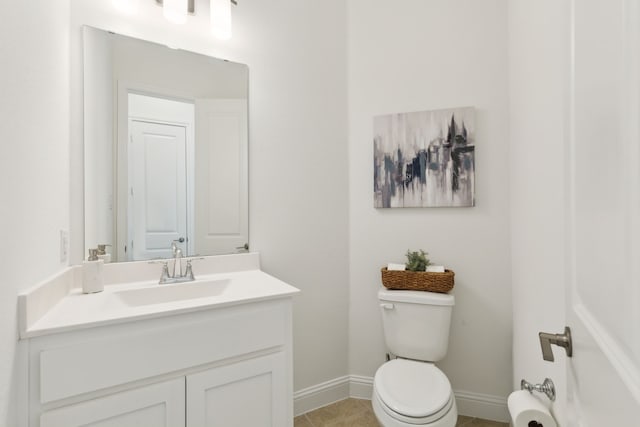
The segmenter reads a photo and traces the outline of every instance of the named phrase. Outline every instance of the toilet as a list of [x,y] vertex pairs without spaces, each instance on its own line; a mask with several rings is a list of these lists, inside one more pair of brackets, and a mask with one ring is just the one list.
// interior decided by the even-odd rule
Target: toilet
[[418,291],[390,290],[383,288],[378,293],[387,348],[395,358],[383,364],[377,371],[374,377],[372,404],[377,419],[385,427],[406,427],[417,426],[440,427],[455,427],[457,419],[457,407],[450,383],[446,375],[433,363],[442,359],[447,351],[452,309],[455,302],[453,295]]

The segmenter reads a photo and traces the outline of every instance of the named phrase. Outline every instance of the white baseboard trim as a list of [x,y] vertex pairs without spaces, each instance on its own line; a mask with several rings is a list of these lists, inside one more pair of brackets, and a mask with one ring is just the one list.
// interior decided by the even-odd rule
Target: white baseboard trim
[[[294,412],[296,416],[347,398],[371,399],[373,388],[373,377],[354,375],[347,375],[294,392]],[[510,418],[505,397],[491,395],[458,390],[454,390],[459,414],[467,416],[502,422],[509,422]]]
[[343,376],[294,392],[294,415],[297,416],[341,400],[348,398],[349,396],[350,381],[349,376]]
[[349,396],[354,398],[365,399],[371,400],[373,389],[373,377],[360,376],[356,375],[351,375],[350,378]]
[[510,417],[507,405],[507,399],[504,397],[479,393],[470,392],[459,390],[454,390],[459,415],[463,415],[501,422],[510,422]]

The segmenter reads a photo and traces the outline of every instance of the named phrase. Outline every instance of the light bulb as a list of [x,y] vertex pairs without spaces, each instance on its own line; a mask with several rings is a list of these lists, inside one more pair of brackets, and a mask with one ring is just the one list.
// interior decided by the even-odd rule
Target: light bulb
[[112,3],[115,8],[121,12],[128,15],[133,15],[137,13],[138,9],[138,0],[112,0]]
[[163,0],[163,16],[169,21],[175,24],[183,24],[187,21],[188,5],[188,0]]
[[227,40],[231,38],[232,33],[231,10],[231,0],[210,0],[211,26],[211,30],[215,37],[222,40]]

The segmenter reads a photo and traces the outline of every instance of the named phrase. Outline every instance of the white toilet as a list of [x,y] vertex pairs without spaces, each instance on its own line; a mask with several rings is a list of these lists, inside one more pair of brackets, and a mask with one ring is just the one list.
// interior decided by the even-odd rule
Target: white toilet
[[447,351],[452,309],[455,301],[453,295],[416,291],[388,290],[383,288],[378,293],[387,348],[396,358],[385,363],[377,371],[374,378],[372,405],[379,422],[385,427],[410,427],[414,426],[443,427],[455,427],[457,418],[457,407],[450,383],[445,374],[432,363],[443,359]]

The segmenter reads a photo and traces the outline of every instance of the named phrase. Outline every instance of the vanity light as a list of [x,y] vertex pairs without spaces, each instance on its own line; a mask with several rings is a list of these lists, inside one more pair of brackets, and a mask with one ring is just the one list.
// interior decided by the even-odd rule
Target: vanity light
[[112,0],[112,3],[116,9],[128,15],[133,15],[137,13],[138,9],[138,0]]
[[210,0],[210,11],[211,29],[214,36],[219,39],[224,40],[230,39],[232,34],[231,11],[231,0]]
[[163,16],[169,21],[176,24],[182,24],[186,23],[187,19],[188,9],[188,0],[163,0]]
[[[232,33],[231,10],[231,5],[237,5],[237,0],[210,0],[210,21],[212,34],[217,38],[223,40],[230,40]],[[169,21],[176,24],[184,24],[187,20],[187,14],[195,14],[195,0],[155,0],[156,3],[163,8],[163,16]],[[127,14],[133,14],[137,12],[139,0],[111,0],[115,8]]]

